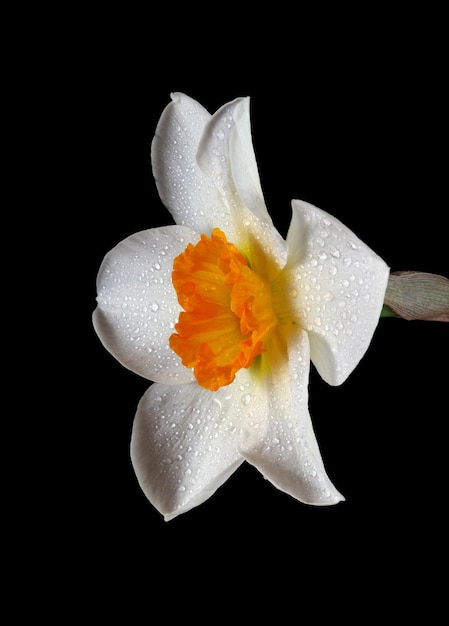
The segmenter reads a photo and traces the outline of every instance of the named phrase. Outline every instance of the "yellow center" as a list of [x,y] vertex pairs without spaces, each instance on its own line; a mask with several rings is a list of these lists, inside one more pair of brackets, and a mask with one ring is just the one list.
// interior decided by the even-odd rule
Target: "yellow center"
[[250,367],[256,356],[266,351],[264,345],[280,322],[273,308],[270,284],[250,268],[245,258],[233,244],[228,242],[223,232],[217,228],[212,231],[211,238],[203,234],[196,245],[189,244],[183,253],[174,259],[172,278],[179,302],[183,309],[175,326],[176,334],[170,335],[170,347],[181,357],[183,365],[194,370],[194,375],[201,386],[213,391],[232,382],[238,369]]

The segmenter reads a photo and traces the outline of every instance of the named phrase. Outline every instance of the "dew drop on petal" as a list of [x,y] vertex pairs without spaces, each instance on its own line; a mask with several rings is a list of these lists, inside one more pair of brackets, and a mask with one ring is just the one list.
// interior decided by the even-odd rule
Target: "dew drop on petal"
[[340,256],[340,251],[335,247],[331,247],[330,252],[331,255],[335,258],[339,258]]

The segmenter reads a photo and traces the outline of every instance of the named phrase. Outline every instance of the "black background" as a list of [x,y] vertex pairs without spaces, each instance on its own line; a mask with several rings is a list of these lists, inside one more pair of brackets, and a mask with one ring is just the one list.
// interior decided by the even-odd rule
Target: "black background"
[[[85,21],[77,34],[64,72],[71,76],[61,97],[69,111],[64,126],[79,155],[69,173],[74,229],[80,238],[69,253],[83,265],[76,278],[82,297],[77,297],[77,337],[71,357],[82,365],[75,377],[75,419],[67,436],[76,451],[63,460],[64,471],[70,476],[70,490],[58,494],[59,512],[52,522],[63,533],[61,539],[64,567],[81,564],[79,597],[96,599],[97,611],[114,601],[148,606],[148,620],[160,609],[169,617],[176,613],[197,616],[205,602],[215,606],[211,619],[226,609],[241,616],[266,606],[301,620],[303,609],[332,610],[338,615],[391,615],[407,606],[436,606],[441,589],[436,564],[447,556],[447,451],[446,447],[448,330],[445,324],[382,319],[365,358],[343,386],[332,389],[312,370],[309,390],[311,414],[328,473],[347,501],[329,509],[305,506],[272,487],[257,471],[245,464],[204,504],[167,524],[139,490],[129,459],[129,442],[136,405],[149,383],[123,368],[105,351],[92,329],[91,315],[95,307],[95,278],[103,256],[123,238],[139,230],[172,223],[157,194],[149,163],[150,144],[160,115],[172,91],[184,91],[212,111],[238,96],[251,95],[253,137],[266,204],[279,230],[286,235],[292,198],[306,199],[336,216],[377,252],[393,270],[420,270],[447,275],[447,111],[445,45],[437,16],[376,14],[339,16],[324,15],[312,22],[296,18],[293,32],[285,32],[290,16],[284,14],[279,24],[255,18],[243,24],[233,8],[223,7],[191,31],[185,12],[122,23],[120,14]],[[135,596],[125,593],[128,583],[135,587]]]

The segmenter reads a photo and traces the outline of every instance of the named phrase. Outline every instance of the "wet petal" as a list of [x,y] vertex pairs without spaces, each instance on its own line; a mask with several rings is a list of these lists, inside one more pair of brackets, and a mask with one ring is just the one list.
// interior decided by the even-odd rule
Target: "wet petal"
[[329,479],[324,468],[308,410],[309,348],[307,333],[298,329],[289,333],[288,342],[288,359],[274,369],[272,375],[265,377],[255,390],[254,397],[242,426],[242,441],[240,450],[245,459],[256,467],[279,489],[308,504],[323,505],[334,504],[344,499],[335,488]]
[[264,202],[251,135],[249,98],[239,98],[221,107],[212,117],[205,127],[197,155],[198,162],[202,169],[214,182],[229,203],[237,192],[241,202],[256,215],[261,219],[271,222]]
[[250,121],[249,98],[239,98],[220,108],[211,118],[205,127],[198,151],[197,158],[199,165],[220,193],[228,209],[232,219],[224,226],[220,226],[227,236],[249,259],[252,266],[257,265],[257,256],[260,262],[263,256],[268,256],[277,267],[282,267],[286,260],[286,247],[284,241],[274,226],[266,208],[260,183],[257,164],[252,143]]
[[309,332],[312,360],[322,378],[332,385],[341,384],[351,373],[365,353],[371,341],[379,320],[390,270],[382,259],[336,218],[310,204],[294,199],[292,220],[287,239],[289,254],[287,268],[295,294],[292,304],[303,328]]
[[182,365],[179,358],[169,347],[169,339],[181,310],[172,283],[171,276],[174,257],[181,253],[189,242],[197,243],[198,235],[188,228],[180,226],[168,226],[160,228],[147,230],[133,235],[123,241],[107,254],[100,268],[97,280],[97,306],[93,318],[95,328],[105,347],[125,366],[147,379],[167,383],[191,382],[193,373]]
[[200,387],[195,383],[177,386],[153,384],[145,394],[140,402],[134,422],[131,444],[131,458],[140,485],[147,497],[158,510],[168,520],[197,506],[210,497],[244,461],[238,451],[239,424],[234,415],[235,402],[239,399],[227,388],[223,388],[214,393]]
[[205,127],[211,116],[198,102],[181,93],[174,93],[172,97],[172,101],[163,111],[152,143],[151,156],[153,172],[161,199],[172,215],[176,223],[188,226],[200,233],[209,234],[216,225],[222,228],[230,221],[230,214],[215,186],[199,167],[196,160],[197,149]]

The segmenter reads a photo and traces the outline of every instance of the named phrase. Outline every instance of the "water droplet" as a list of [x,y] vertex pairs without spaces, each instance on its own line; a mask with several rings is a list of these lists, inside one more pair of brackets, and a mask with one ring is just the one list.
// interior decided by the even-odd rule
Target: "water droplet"
[[161,268],[161,267],[160,263],[156,262],[155,264],[154,262],[154,267],[156,270],[160,270]]
[[334,297],[332,293],[331,292],[327,292],[323,294],[323,300],[327,301],[328,302],[332,301]]
[[251,401],[251,395],[247,393],[242,396],[242,400],[241,400],[243,405],[248,406]]
[[159,306],[158,303],[154,302],[150,305],[150,307],[151,311],[155,312],[159,310]]
[[331,246],[330,253],[334,258],[339,258],[340,256],[340,251],[336,248]]
[[220,129],[220,130],[217,131],[216,136],[220,141],[224,140],[225,136],[225,135],[224,131]]

